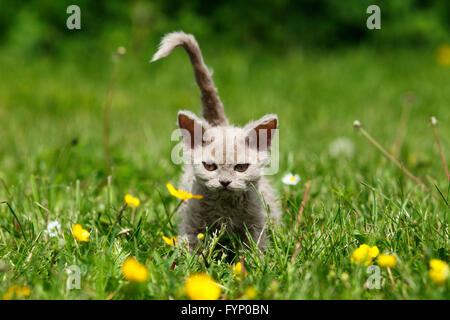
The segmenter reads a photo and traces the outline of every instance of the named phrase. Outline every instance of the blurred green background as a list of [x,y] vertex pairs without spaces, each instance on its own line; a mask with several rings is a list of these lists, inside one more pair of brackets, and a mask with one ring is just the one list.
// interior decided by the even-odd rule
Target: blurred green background
[[[280,170],[272,180],[279,194],[287,229],[283,252],[291,250],[294,224],[303,195],[305,182],[312,179],[302,232],[307,240],[296,265],[289,272],[274,258],[276,250],[269,251],[271,269],[254,275],[262,294],[273,277],[282,283],[281,298],[386,298],[391,299],[448,298],[448,290],[434,290],[426,276],[430,256],[448,261],[448,215],[442,201],[435,201],[414,184],[351,126],[357,118],[369,133],[434,190],[434,183],[445,193],[449,188],[428,120],[432,114],[438,119],[441,142],[447,159],[450,153],[450,1],[402,0],[325,0],[249,2],[245,1],[150,1],[2,0],[0,4],[0,201],[7,200],[17,213],[30,238],[46,228],[48,220],[60,220],[66,239],[71,239],[71,225],[79,222],[96,236],[80,259],[72,241],[63,249],[55,249],[45,241],[36,246],[24,242],[7,205],[0,206],[0,258],[15,266],[0,282],[0,294],[13,284],[28,284],[32,289],[32,298],[105,298],[119,286],[120,267],[108,254],[110,225],[104,223],[103,218],[113,219],[123,203],[123,195],[130,192],[141,200],[144,234],[137,242],[122,237],[123,254],[132,252],[144,260],[163,250],[159,234],[176,235],[165,223],[166,203],[173,209],[176,203],[164,187],[169,181],[176,186],[181,166],[171,163],[171,134],[176,127],[176,114],[181,108],[201,113],[199,93],[186,52],[177,48],[168,58],[149,64],[163,34],[179,29],[194,34],[198,40],[207,65],[214,70],[214,79],[231,122],[240,125],[269,113],[277,113],[280,120]],[[395,290],[363,291],[364,273],[351,278],[351,284],[326,279],[331,263],[338,274],[353,273],[348,258],[358,241],[376,244],[398,254],[402,261]],[[173,259],[158,259],[161,278],[152,285],[150,297],[165,298],[173,296],[173,289],[190,270],[176,267],[176,279],[169,268]],[[97,291],[60,292],[64,266],[80,261],[86,268],[86,283]],[[109,91],[111,95],[109,148],[112,160],[111,171],[107,166],[103,149],[104,108]],[[367,7],[373,3],[381,7],[381,30],[366,29]],[[74,3],[81,7],[81,30],[68,30],[66,8]],[[302,179],[296,187],[286,188],[280,179],[287,172],[298,173]],[[119,46],[126,47],[126,54],[118,59],[116,53]],[[335,233],[334,240],[326,240],[327,229]],[[336,223],[341,211],[349,215]],[[362,183],[373,186],[379,195]],[[358,216],[349,216],[356,209]]]
[[[147,1],[116,1],[62,0],[58,1],[46,0],[3,0],[0,15],[0,43],[17,52],[31,54],[73,54],[77,52],[107,51],[120,45],[125,45],[135,52],[149,52],[161,35],[169,31],[182,29],[195,35],[201,41],[214,41],[221,44],[242,47],[256,46],[265,51],[284,52],[291,46],[331,48],[369,43],[388,47],[437,45],[448,39],[450,26],[450,3],[446,1],[416,0],[392,0],[388,1],[354,0],[341,1],[337,0],[269,1],[256,2],[246,1],[208,1],[204,0],[184,1],[163,0]],[[365,28],[367,7],[375,3],[381,7],[383,32],[374,32]],[[66,9],[71,4],[77,4],[82,10],[82,32],[65,29]]]

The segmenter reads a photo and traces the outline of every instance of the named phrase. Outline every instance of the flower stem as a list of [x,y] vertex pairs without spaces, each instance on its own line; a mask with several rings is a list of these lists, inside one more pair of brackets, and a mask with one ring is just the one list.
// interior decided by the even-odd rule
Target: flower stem
[[112,97],[114,90],[116,81],[118,76],[119,68],[120,57],[124,54],[119,49],[115,54],[114,58],[116,59],[112,75],[109,84],[106,98],[104,107],[103,130],[103,144],[104,154],[108,172],[111,172],[111,158],[109,148],[110,121],[110,112],[112,101]]
[[402,112],[397,131],[397,135],[393,149],[393,155],[397,158],[400,154],[405,136],[406,136],[407,125],[409,117],[410,109],[410,99],[405,99],[405,102],[402,109]]
[[200,253],[203,258],[205,265],[206,268],[208,269],[210,265],[209,264],[207,259],[204,254],[203,249],[203,241],[201,240],[199,240],[200,244],[199,251],[200,249]]
[[442,149],[438,133],[437,126],[437,121],[435,117],[431,117],[430,120],[430,122],[433,128],[434,135],[440,154],[441,161],[443,165],[447,178],[448,181],[450,181],[450,174],[448,168]]
[[410,172],[392,155],[385,150],[372,136],[361,127],[360,123],[355,121],[354,125],[363,135],[365,137],[379,150],[390,160],[399,168],[413,181],[421,187],[425,191],[430,193],[433,197],[437,198],[435,194],[433,194],[429,188],[417,177],[415,176]]
[[302,201],[299,211],[296,221],[295,227],[296,233],[296,238],[298,238],[296,242],[293,255],[292,256],[291,260],[294,261],[300,251],[300,244],[301,238],[299,238],[298,239],[299,234],[298,229],[300,221],[302,217],[309,192],[311,184],[311,180],[308,180],[306,184],[305,192]]
[[244,257],[242,256],[240,256],[241,267],[242,279],[244,279],[245,275],[245,274],[246,270],[245,272]]
[[392,286],[395,286],[395,282],[391,271],[390,267],[387,267],[387,269],[389,276]]
[[307,199],[311,184],[311,180],[308,180],[306,184],[305,192],[303,197],[300,209],[296,220],[295,228],[297,231],[298,226],[303,214],[304,209]]

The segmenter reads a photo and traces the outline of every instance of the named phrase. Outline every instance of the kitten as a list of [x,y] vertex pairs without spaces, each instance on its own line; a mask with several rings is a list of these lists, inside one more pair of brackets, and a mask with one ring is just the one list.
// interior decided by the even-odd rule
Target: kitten
[[223,106],[213,82],[211,73],[205,65],[198,43],[192,35],[181,32],[175,32],[166,35],[162,40],[158,50],[153,57],[151,62],[167,56],[173,49],[179,46],[183,47],[188,54],[194,71],[196,82],[200,88],[204,120],[189,111],[178,111],[178,125],[182,131],[185,158],[184,173],[181,180],[181,189],[196,195],[202,195],[203,199],[191,199],[181,205],[180,212],[182,219],[180,228],[181,234],[188,241],[191,251],[197,246],[197,234],[205,232],[206,228],[212,231],[224,228],[228,233],[239,236],[244,244],[249,244],[246,228],[261,250],[266,249],[265,228],[267,213],[261,200],[267,205],[271,218],[277,220],[282,214],[276,202],[274,193],[263,173],[264,168],[270,160],[270,148],[272,139],[278,124],[277,115],[269,114],[241,128],[230,125],[225,115]]

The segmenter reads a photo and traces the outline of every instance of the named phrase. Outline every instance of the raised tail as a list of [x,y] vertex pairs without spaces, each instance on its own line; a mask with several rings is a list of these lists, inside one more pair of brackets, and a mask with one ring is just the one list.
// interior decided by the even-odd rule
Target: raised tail
[[203,116],[212,126],[227,125],[228,121],[225,115],[223,105],[218,95],[217,89],[215,88],[211,73],[208,69],[203,60],[202,54],[197,42],[193,35],[182,32],[174,32],[165,35],[161,42],[158,50],[151,59],[151,62],[167,56],[174,48],[181,46],[185,49],[189,56],[194,72],[197,85],[200,87],[201,93],[201,98],[203,106]]

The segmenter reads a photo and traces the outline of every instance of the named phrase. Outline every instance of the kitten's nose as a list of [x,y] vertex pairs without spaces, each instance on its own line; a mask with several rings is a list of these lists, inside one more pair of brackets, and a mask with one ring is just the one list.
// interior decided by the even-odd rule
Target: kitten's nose
[[232,181],[228,181],[224,180],[225,181],[220,181],[221,185],[225,187],[227,187],[231,182]]

